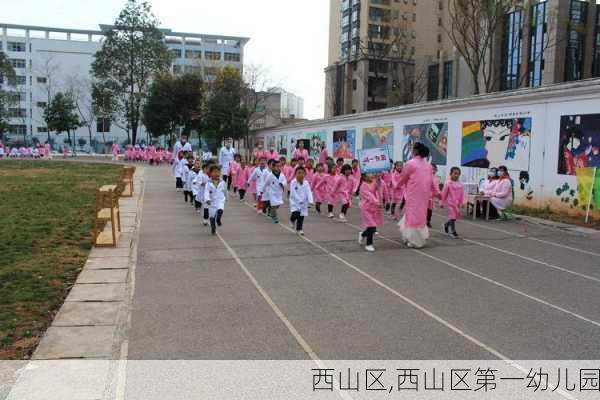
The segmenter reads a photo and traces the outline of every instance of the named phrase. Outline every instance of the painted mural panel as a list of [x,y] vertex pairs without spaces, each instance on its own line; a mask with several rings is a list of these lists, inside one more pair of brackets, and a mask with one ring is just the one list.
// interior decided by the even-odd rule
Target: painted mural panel
[[297,143],[298,140],[302,140],[304,139],[304,135],[300,133],[293,133],[288,135],[288,147],[290,157],[293,153],[293,152],[296,147]]
[[288,153],[288,144],[289,146],[287,135],[281,135],[277,136],[277,138],[276,151],[282,156],[286,156]]
[[570,175],[577,175],[577,168],[600,168],[600,114],[587,114],[583,115],[566,115],[561,117],[558,163],[557,174]]
[[271,149],[275,149],[276,145],[276,136],[268,136],[266,141],[267,145],[266,144],[266,149],[270,150]]
[[380,147],[387,146],[393,147],[394,143],[394,132],[393,125],[388,125],[384,126],[365,128],[363,130],[363,144],[362,148],[367,149]]
[[339,158],[350,159],[354,159],[356,152],[356,129],[348,129],[346,130],[338,130],[333,132],[333,156],[335,159]]
[[462,147],[461,162],[462,166],[483,168],[496,167],[504,164],[509,170],[524,171],[529,171],[532,118],[517,118],[513,119],[506,119],[471,121],[462,122]]
[[404,126],[401,142],[402,157],[402,161],[409,161],[412,157],[412,150],[414,143],[419,142],[424,144],[430,149],[432,162],[438,165],[447,165],[448,129],[448,122],[441,123],[433,123],[409,125]]
[[307,147],[309,151],[309,157],[314,159],[318,159],[322,146],[326,145],[327,136],[326,132],[322,131],[318,131],[316,132],[311,132],[306,134],[305,137],[309,142],[309,147]]

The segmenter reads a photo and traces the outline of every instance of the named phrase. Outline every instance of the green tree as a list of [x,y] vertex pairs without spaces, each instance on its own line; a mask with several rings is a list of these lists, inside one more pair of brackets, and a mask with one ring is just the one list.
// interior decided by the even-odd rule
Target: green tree
[[199,74],[187,74],[176,76],[167,73],[156,77],[151,86],[149,95],[143,109],[143,121],[149,133],[154,137],[159,137],[167,133],[171,142],[176,128],[181,127],[188,136],[193,130],[197,130],[201,127],[203,103],[205,92],[203,80]]
[[105,32],[105,39],[101,49],[95,54],[95,60],[92,65],[92,74],[102,87],[113,92],[113,97],[119,101],[120,105],[118,110],[124,114],[128,127],[131,132],[131,142],[136,143],[138,129],[144,103],[153,77],[157,74],[168,70],[171,62],[171,56],[163,40],[163,35],[158,27],[159,21],[153,14],[150,6],[146,1],[128,0],[112,27]]
[[16,82],[16,74],[6,55],[0,50],[0,140],[2,140],[4,134],[9,128],[9,107],[15,103],[15,96],[13,92],[2,89],[2,83],[6,82],[8,86],[14,86]]
[[242,101],[246,90],[246,86],[239,71],[232,67],[228,66],[219,71],[212,86],[212,91],[207,105],[208,113],[206,119],[206,128],[215,133],[218,142],[226,137],[231,137],[237,139],[245,135],[245,130],[244,126],[247,116],[247,109],[243,106]]
[[44,113],[44,117],[48,124],[48,129],[55,132],[60,133],[66,132],[68,137],[68,141],[72,146],[75,140],[71,140],[71,132],[74,131],[81,126],[74,102],[71,95],[58,92],[47,106]]

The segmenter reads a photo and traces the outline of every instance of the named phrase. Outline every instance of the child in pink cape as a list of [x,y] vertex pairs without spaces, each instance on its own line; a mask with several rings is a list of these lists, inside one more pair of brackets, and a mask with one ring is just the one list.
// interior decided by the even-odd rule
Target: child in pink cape
[[[239,173],[240,165],[242,158],[240,154],[235,154],[234,156],[234,160],[230,161],[229,164],[229,174],[231,175],[232,179],[232,183],[233,183],[235,179],[235,175]],[[238,187],[234,185],[234,193],[237,193]]]
[[394,220],[399,221],[400,219],[401,212],[404,206],[404,195],[405,187],[399,182],[403,167],[403,163],[400,161],[395,162],[393,171],[391,173],[391,199],[392,203],[391,208],[391,213],[393,216]]
[[338,198],[341,205],[341,212],[339,216],[339,220],[343,222],[348,222],[346,217],[348,210],[351,206],[352,200],[352,194],[354,189],[356,185],[352,173],[352,167],[348,164],[344,164],[341,169],[339,189],[338,188],[339,193]]
[[361,226],[363,230],[359,234],[358,242],[361,246],[366,238],[366,244],[365,251],[374,252],[373,239],[375,233],[378,227],[383,225],[384,221],[383,204],[383,200],[381,192],[381,186],[383,183],[380,179],[376,179],[373,174],[365,174],[359,190],[360,206]]
[[234,189],[237,189],[239,196],[240,201],[243,202],[245,197],[247,184],[249,177],[250,170],[245,161],[240,156],[240,160],[238,166],[235,171],[233,178]]
[[288,184],[289,185],[294,178],[296,160],[291,160],[291,164],[288,164],[286,158],[282,156],[282,157],[279,158],[281,167],[282,168],[282,172],[284,175]]
[[444,225],[444,229],[445,233],[450,235],[455,238],[459,237],[456,231],[455,222],[460,216],[460,208],[464,206],[465,201],[464,186],[459,180],[461,173],[460,167],[452,167],[450,173],[449,179],[446,180],[444,187],[441,193],[441,202],[447,207],[448,215],[448,220]]
[[247,166],[247,170],[248,178],[246,181],[245,185],[247,188],[247,192],[252,195],[253,198],[256,203],[257,197],[256,195],[257,191],[256,184],[256,180],[255,180],[250,183],[248,183],[250,178],[255,170],[259,163],[259,158],[255,158],[254,160],[254,164],[252,165]]
[[398,180],[398,185],[404,185],[405,189],[404,197],[405,201],[405,210],[404,215],[399,223],[399,227],[406,245],[415,248],[422,248],[429,237],[429,231],[426,225],[427,219],[427,209],[431,194],[434,189],[432,168],[427,159],[430,153],[428,148],[424,144],[416,142],[413,148],[413,158],[409,161],[405,163],[400,177]]
[[335,166],[329,166],[329,174],[325,177],[326,183],[326,201],[328,205],[328,218],[333,219],[335,214],[333,212],[335,204],[339,201],[341,187],[343,183],[341,176],[337,174]]
[[324,166],[321,162],[316,165],[316,171],[312,179],[311,188],[314,196],[315,206],[317,213],[321,213],[321,204],[325,202],[327,198],[326,193],[327,180],[327,176],[324,171]]

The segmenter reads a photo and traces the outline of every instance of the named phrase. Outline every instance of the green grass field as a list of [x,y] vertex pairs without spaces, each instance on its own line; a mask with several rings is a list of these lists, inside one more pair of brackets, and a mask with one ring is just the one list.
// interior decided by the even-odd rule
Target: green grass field
[[101,185],[118,182],[121,167],[117,165],[54,161],[18,161],[0,160],[0,359],[25,359],[29,357],[58,310],[84,264],[91,247],[91,233],[95,203],[95,189]]

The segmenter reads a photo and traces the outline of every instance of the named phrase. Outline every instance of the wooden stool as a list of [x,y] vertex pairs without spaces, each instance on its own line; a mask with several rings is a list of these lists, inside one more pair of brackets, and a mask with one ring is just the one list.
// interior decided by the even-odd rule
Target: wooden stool
[[122,197],[132,197],[134,192],[134,179],[135,167],[124,167],[121,175],[121,179],[124,185],[123,191],[121,194]]
[[106,185],[96,190],[96,199],[95,218],[93,236],[93,244],[98,247],[116,247],[117,245],[121,230],[119,206],[117,192],[117,185]]

